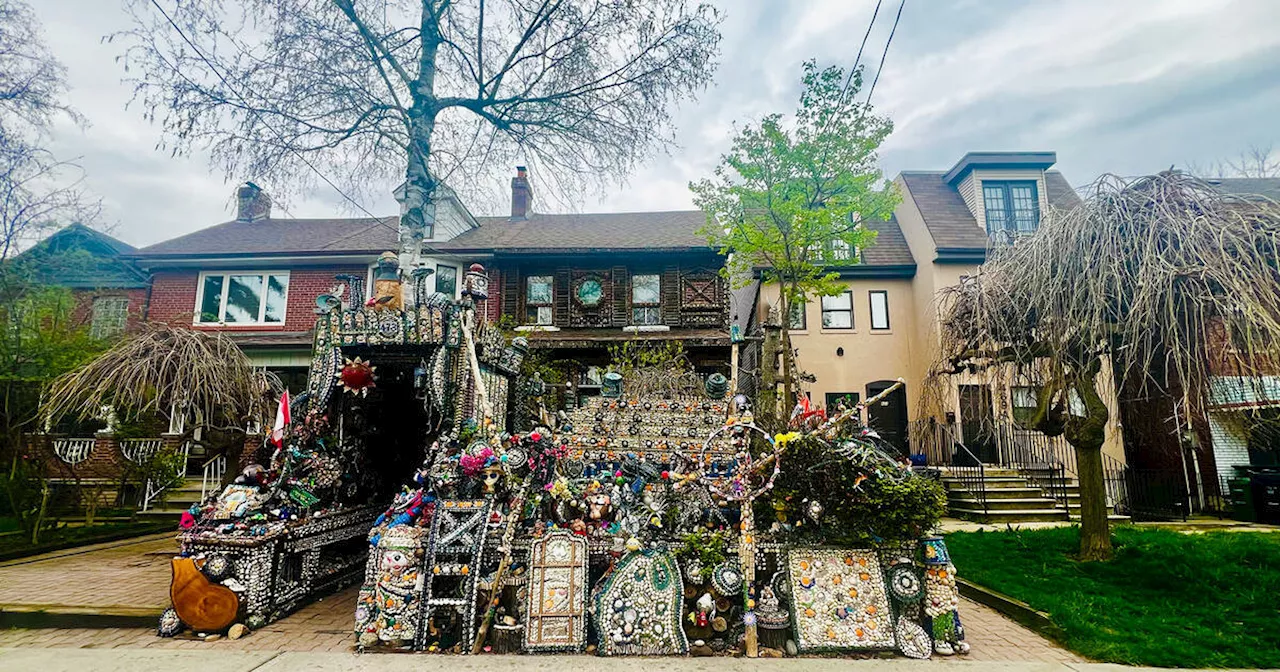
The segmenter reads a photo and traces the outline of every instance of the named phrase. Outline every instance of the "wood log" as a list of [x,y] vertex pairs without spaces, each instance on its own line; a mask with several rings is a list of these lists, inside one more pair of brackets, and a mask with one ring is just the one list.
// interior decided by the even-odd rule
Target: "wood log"
[[239,599],[235,592],[224,586],[212,583],[195,565],[194,559],[187,557],[175,557],[172,561],[172,578],[170,590],[171,601],[180,619],[194,631],[223,631],[235,621],[239,608]]

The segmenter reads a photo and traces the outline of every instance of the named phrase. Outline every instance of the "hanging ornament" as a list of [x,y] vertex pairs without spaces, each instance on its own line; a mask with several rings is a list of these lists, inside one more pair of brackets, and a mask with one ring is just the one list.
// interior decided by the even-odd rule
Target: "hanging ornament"
[[351,359],[346,359],[343,368],[336,374],[337,384],[341,385],[346,392],[362,396],[366,396],[369,389],[374,388],[376,379],[375,373],[376,367],[358,357]]

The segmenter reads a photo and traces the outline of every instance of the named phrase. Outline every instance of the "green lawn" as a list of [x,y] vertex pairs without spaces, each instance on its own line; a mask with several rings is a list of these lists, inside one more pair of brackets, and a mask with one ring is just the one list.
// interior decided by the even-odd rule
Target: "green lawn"
[[1160,529],[1119,526],[1114,531],[1115,559],[1105,563],[1080,563],[1071,558],[1078,548],[1078,529],[1058,528],[1013,532],[952,533],[946,537],[959,576],[1023,601],[1049,614],[1065,634],[1062,643],[1073,651],[1098,661],[1166,667],[1280,668],[1280,533],[1215,532],[1191,535]]

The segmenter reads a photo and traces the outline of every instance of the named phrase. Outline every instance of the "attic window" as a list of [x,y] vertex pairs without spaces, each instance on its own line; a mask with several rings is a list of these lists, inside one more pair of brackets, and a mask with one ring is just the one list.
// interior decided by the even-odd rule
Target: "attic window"
[[1011,242],[1019,236],[1034,233],[1038,227],[1040,216],[1036,181],[983,181],[982,185],[986,224],[989,236],[994,240]]

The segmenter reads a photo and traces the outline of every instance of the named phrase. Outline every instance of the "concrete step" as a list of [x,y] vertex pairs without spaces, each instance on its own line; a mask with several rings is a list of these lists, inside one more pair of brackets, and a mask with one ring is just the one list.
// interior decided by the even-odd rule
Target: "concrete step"
[[[1014,499],[993,499],[987,498],[987,510],[996,511],[1021,511],[1044,510],[1059,510],[1055,500],[1044,498]],[[958,497],[949,499],[949,507],[973,510],[981,508],[979,501],[975,498],[963,498]]]
[[[983,480],[987,490],[1006,488],[1024,489],[1032,485],[1027,479],[1019,477],[989,477]],[[963,489],[966,487],[964,481],[955,478],[950,479],[944,478],[943,481],[944,485],[950,489],[954,488]]]
[[1026,510],[992,510],[985,513],[979,509],[950,508],[950,513],[954,516],[996,524],[1027,522],[1052,522],[1068,520],[1068,512],[1062,509]]
[[[986,490],[986,495],[988,500],[997,499],[1007,499],[1040,498],[1045,497],[1041,489],[1032,487],[1019,488],[1013,487],[1007,487],[1005,488],[990,488]],[[963,497],[967,495],[967,491],[958,488],[949,492],[958,496]]]

